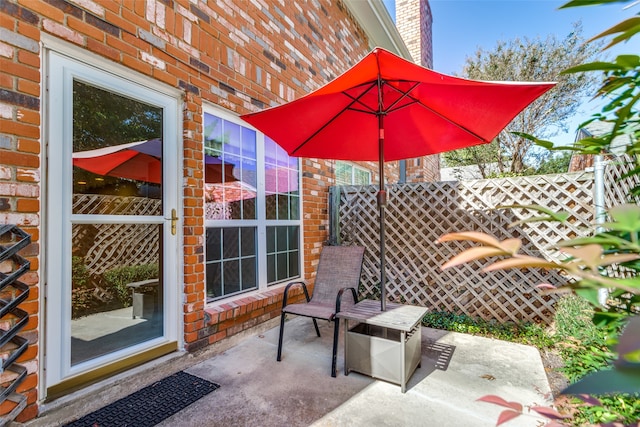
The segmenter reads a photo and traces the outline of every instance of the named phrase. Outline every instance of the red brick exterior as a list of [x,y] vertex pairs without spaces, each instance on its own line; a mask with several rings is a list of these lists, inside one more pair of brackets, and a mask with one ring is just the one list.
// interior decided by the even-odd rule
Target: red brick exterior
[[[301,1],[161,0],[5,0],[0,3],[0,223],[17,224],[31,234],[33,243],[21,253],[31,261],[31,271],[21,279],[31,286],[30,298],[20,306],[32,316],[20,335],[29,338],[30,348],[17,361],[28,368],[28,376],[17,391],[28,396],[28,406],[16,420],[24,422],[37,415],[41,354],[39,346],[44,318],[39,311],[43,272],[41,260],[48,258],[40,236],[46,219],[41,202],[44,198],[42,180],[45,153],[43,117],[46,99],[41,97],[46,70],[41,68],[43,53],[40,35],[48,34],[184,92],[183,117],[184,180],[183,197],[183,333],[186,350],[192,351],[221,340],[279,315],[282,298],[282,287],[205,308],[204,234],[203,153],[203,102],[209,102],[239,114],[290,101],[316,88],[342,73],[369,51],[369,43],[363,31],[340,0]],[[328,237],[327,189],[334,181],[333,161],[303,159],[302,166],[304,269],[306,278],[312,279],[321,247]],[[389,165],[388,182],[398,181],[397,163]],[[374,171],[373,182],[377,182],[377,163],[362,163]]]
[[[20,306],[32,315],[22,335],[29,338],[31,345],[18,362],[28,367],[29,376],[17,391],[28,395],[28,406],[17,419],[23,422],[37,415],[40,359],[39,342],[43,319],[39,310],[41,279],[40,260],[47,257],[40,235],[45,214],[41,209],[44,142],[42,84],[47,70],[41,69],[42,54],[41,33],[52,35],[184,92],[183,130],[185,186],[183,192],[184,304],[183,311],[185,347],[191,351],[215,342],[279,315],[282,296],[282,288],[205,309],[204,293],[205,281],[203,247],[204,236],[203,181],[196,173],[202,169],[203,138],[202,131],[203,102],[207,101],[239,114],[290,101],[318,87],[348,68],[370,50],[364,33],[340,1],[236,2],[232,1],[180,0],[97,1],[91,0],[4,0],[0,7],[0,223],[16,223],[31,234],[33,243],[23,253],[31,262],[31,271],[22,279],[31,286],[30,299]],[[333,180],[333,162],[308,159],[303,162],[304,272],[314,272],[320,248],[328,238],[327,189]]]

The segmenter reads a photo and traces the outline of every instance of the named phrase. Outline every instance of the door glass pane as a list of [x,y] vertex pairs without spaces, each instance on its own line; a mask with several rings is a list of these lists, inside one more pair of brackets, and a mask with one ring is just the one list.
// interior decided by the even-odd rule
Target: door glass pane
[[161,269],[162,226],[157,224],[76,224],[72,226],[72,273],[71,366],[163,335],[163,293]]
[[76,80],[73,84],[73,183],[73,214],[161,215],[162,211],[161,201],[162,187],[162,109]]
[[[159,337],[164,335],[162,248],[163,225],[142,223],[103,223],[98,220],[89,224],[72,224],[70,264],[71,271],[71,366]],[[110,215],[161,216],[163,211],[162,196],[163,109],[74,79],[73,88],[72,188],[73,192],[71,213],[75,215]]]

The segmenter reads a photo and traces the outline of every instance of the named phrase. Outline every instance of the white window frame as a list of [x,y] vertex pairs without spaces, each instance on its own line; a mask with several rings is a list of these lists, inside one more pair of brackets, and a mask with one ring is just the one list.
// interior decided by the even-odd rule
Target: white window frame
[[[271,289],[275,286],[282,286],[294,277],[278,283],[267,284],[267,244],[266,227],[271,226],[299,226],[299,248],[300,256],[299,277],[304,277],[303,221],[302,214],[303,199],[302,184],[302,163],[298,159],[298,185],[299,191],[298,220],[280,220],[266,219],[265,155],[265,141],[264,134],[242,120],[236,115],[216,106],[205,103],[203,107],[203,124],[204,122],[204,114],[210,114],[252,130],[256,132],[256,166],[257,170],[256,201],[256,219],[209,220],[204,218],[205,232],[207,228],[225,228],[254,227],[256,231],[257,283],[257,289],[244,291],[227,297],[222,297],[206,304],[213,306]],[[206,267],[205,270],[205,284],[204,297],[206,302]],[[205,264],[206,262],[206,244],[205,246]],[[203,134],[203,151],[205,143]]]
[[[349,165],[351,168],[351,176],[350,183],[345,184],[337,182],[338,180],[336,176],[336,185],[371,185],[372,174],[371,170],[358,165],[351,162],[337,160],[335,164],[335,168],[339,164]],[[366,172],[368,176],[368,180],[367,184],[355,184],[355,171],[358,170]]]

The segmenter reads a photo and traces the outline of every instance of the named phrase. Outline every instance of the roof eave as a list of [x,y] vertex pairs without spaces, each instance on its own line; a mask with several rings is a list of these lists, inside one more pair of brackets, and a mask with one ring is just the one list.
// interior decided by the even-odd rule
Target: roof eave
[[412,57],[386,8],[381,0],[343,0],[346,6],[361,26],[369,39],[370,48],[382,47],[408,60],[413,61]]

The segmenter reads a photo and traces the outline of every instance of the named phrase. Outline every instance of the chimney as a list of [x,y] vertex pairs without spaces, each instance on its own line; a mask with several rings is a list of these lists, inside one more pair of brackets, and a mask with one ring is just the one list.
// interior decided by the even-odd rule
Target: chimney
[[395,0],[396,22],[396,26],[410,52],[415,63],[428,68],[433,68],[432,24],[433,21],[430,6],[428,0]]
[[[428,0],[395,0],[396,27],[410,52],[415,63],[428,68],[433,68],[432,24],[433,18]],[[400,178],[402,182],[435,182],[440,180],[440,155],[433,155],[406,161],[404,167],[400,167],[406,175]]]

